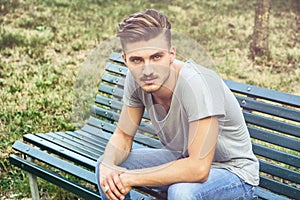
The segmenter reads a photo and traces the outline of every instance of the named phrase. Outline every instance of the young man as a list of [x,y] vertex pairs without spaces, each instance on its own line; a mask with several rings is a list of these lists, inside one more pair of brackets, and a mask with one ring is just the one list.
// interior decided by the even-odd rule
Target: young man
[[[212,71],[201,66],[190,60],[184,63],[175,61],[176,53],[175,48],[171,46],[171,26],[165,15],[153,10],[148,10],[131,15],[119,25],[118,35],[120,38],[123,50],[123,58],[129,70],[125,83],[124,102],[118,125],[107,146],[104,155],[98,162],[96,169],[99,190],[103,199],[130,199],[130,190],[135,186],[151,186],[167,192],[168,199],[252,199],[255,187],[259,184],[259,172],[258,161],[252,151],[250,137],[239,106],[234,96],[219,77]],[[147,110],[154,128],[165,149],[140,149],[132,150],[132,141],[145,109]]]

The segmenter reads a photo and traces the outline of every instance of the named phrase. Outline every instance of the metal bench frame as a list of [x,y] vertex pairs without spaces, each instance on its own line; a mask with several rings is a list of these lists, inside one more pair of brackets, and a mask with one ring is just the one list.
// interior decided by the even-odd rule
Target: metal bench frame
[[[101,199],[97,190],[94,172],[97,158],[102,154],[109,139],[116,126],[121,108],[124,82],[127,70],[119,53],[112,53],[109,58],[110,60],[105,67],[106,71],[102,77],[102,81],[99,87],[99,94],[96,95],[95,104],[92,109],[92,115],[82,129],[72,132],[63,132],[36,134],[27,134],[23,136],[23,142],[17,141],[13,144],[13,148],[21,153],[23,158],[14,154],[10,155],[10,163],[28,172],[32,195],[32,199],[39,199],[37,177],[42,178],[77,195],[86,199]],[[257,199],[295,199],[300,198],[300,129],[300,96],[289,94],[228,80],[223,80],[234,93],[241,107],[251,135],[254,152],[260,160],[260,167],[261,177],[260,186],[256,193]],[[158,148],[162,145],[156,138],[147,113],[145,113],[134,142],[133,148],[147,147],[152,148]],[[135,188],[133,199],[165,199],[167,194],[158,192],[146,187]]]

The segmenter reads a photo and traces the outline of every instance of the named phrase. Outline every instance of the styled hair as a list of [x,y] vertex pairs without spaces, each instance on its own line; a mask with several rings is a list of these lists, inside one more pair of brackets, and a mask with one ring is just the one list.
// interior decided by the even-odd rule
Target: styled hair
[[167,18],[164,14],[158,12],[158,11],[151,9],[147,9],[147,10],[137,13],[131,15],[118,25],[119,27],[116,35],[120,38],[123,50],[124,50],[127,42],[147,41],[161,34],[164,34],[170,48],[171,46],[171,25]]

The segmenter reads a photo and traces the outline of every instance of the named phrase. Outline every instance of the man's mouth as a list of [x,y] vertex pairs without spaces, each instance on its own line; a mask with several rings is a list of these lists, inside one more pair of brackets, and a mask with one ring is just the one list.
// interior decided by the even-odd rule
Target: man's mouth
[[157,78],[158,77],[153,76],[151,77],[145,77],[141,78],[141,81],[145,83],[146,84],[153,84]]
[[149,84],[153,84],[154,83],[156,79],[148,79],[150,80],[146,79],[148,80],[144,80],[144,83]]

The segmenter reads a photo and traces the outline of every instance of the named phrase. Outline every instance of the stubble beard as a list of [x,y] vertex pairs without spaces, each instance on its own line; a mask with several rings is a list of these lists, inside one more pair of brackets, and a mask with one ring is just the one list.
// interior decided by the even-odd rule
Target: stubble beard
[[160,89],[162,86],[162,84],[158,85],[159,84],[152,84],[150,85],[144,85],[141,87],[144,92],[149,93],[154,93],[159,90],[160,90]]
[[[158,91],[163,87],[170,77],[171,71],[170,66],[168,69],[168,74],[164,80],[160,83],[155,83],[147,85],[147,84],[142,85],[141,88],[142,88],[144,92],[149,93],[154,93]],[[159,80],[159,76],[157,76],[158,78]]]

